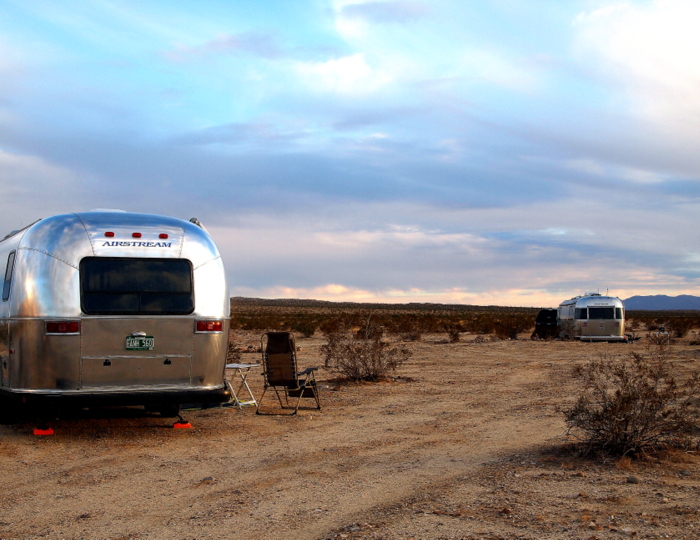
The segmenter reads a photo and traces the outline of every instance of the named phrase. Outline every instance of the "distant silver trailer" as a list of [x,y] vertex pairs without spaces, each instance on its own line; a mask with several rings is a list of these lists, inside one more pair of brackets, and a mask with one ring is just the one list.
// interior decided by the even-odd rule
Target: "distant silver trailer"
[[557,321],[560,336],[564,338],[574,338],[583,341],[627,341],[628,337],[624,334],[625,324],[625,312],[623,302],[617,297],[603,296],[597,293],[589,293],[562,302],[557,308]]
[[45,218],[19,231],[12,232],[0,242],[0,267],[5,268],[0,309],[0,396],[25,403],[97,405],[142,405],[174,414],[183,403],[221,403],[231,399],[224,377],[229,331],[229,298],[221,255],[210,236],[197,220],[185,221],[169,217],[113,211],[92,211]]

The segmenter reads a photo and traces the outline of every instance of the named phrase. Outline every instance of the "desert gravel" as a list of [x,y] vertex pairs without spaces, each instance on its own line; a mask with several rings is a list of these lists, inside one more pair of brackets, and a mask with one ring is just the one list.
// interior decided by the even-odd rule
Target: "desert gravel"
[[[340,384],[326,371],[320,370],[322,411],[304,410],[297,416],[256,416],[254,409],[220,408],[185,412],[192,429],[172,429],[173,420],[133,409],[89,411],[49,422],[56,434],[44,437],[32,436],[32,421],[0,424],[0,539],[341,539],[517,539],[700,538],[700,470],[696,453],[675,451],[645,461],[585,460],[563,451],[568,442],[562,412],[577,396],[571,367],[603,353],[619,355],[645,351],[643,340],[631,345],[521,340],[473,342],[475,336],[465,335],[460,343],[447,343],[443,335],[431,335],[409,345],[414,355],[389,381],[375,384]],[[700,349],[685,342],[674,344],[671,352],[680,371],[698,368]],[[319,351],[323,338],[298,339],[300,366],[322,365]],[[235,339],[243,347],[255,345],[259,336],[238,332]],[[262,378],[258,369],[249,375],[256,395],[261,394]],[[241,361],[259,361],[257,353],[247,353]]]

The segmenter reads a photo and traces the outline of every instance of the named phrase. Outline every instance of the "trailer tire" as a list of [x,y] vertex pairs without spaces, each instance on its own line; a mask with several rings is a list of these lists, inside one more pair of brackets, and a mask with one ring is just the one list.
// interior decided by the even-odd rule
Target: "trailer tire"
[[175,405],[163,406],[159,407],[158,410],[160,416],[166,418],[179,416],[181,409],[180,403]]

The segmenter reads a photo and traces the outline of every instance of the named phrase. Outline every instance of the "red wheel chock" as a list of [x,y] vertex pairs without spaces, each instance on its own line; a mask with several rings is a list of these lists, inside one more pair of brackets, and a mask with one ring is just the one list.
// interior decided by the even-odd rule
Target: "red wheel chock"
[[174,423],[173,426],[174,429],[185,429],[192,428],[192,425],[187,421],[182,418],[182,416],[178,415],[179,420]]

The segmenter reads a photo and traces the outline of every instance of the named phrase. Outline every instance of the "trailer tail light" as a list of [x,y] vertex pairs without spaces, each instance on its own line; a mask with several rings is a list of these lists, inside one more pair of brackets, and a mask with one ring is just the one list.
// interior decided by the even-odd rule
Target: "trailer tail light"
[[113,238],[115,235],[115,233],[111,231],[108,231],[104,233],[104,236],[109,238]]
[[196,322],[196,333],[221,333],[223,329],[223,324],[221,320],[201,320]]
[[140,238],[142,237],[142,233],[138,232],[133,232],[132,235],[133,238]]
[[80,334],[80,325],[79,321],[50,321],[46,323],[46,334]]
[[161,233],[160,235],[159,233],[159,239],[168,239],[169,237],[169,235],[165,233]]

